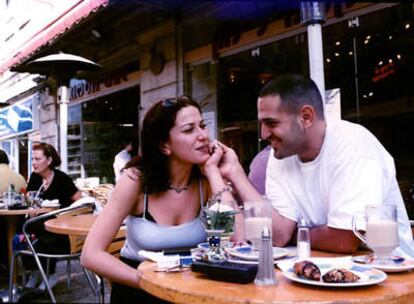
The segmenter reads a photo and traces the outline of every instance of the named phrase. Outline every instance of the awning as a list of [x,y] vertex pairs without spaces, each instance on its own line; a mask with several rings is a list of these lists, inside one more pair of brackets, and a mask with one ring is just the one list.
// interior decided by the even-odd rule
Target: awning
[[77,24],[90,15],[91,13],[108,4],[110,0],[80,0],[57,18],[51,22],[45,27],[31,37],[17,49],[16,48],[15,52],[10,54],[10,58],[3,62],[0,67],[0,75],[12,67],[21,63],[29,58],[46,45],[51,43],[73,26]]

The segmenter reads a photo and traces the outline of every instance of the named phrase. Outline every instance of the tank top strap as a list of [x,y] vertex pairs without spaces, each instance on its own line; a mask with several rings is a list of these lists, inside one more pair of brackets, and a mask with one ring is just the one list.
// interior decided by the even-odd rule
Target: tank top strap
[[146,217],[148,205],[148,194],[146,193],[144,193],[144,206],[143,215],[142,217],[145,221],[146,219]]
[[200,207],[200,211],[199,215],[201,216],[203,214],[204,200],[204,195],[203,182],[201,178],[199,180],[199,195]]

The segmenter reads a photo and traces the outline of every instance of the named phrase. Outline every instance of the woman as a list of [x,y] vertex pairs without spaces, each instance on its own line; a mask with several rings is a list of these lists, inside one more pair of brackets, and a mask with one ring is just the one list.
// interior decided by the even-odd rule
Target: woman
[[[60,156],[52,145],[45,143],[33,144],[32,153],[32,163],[33,171],[30,176],[27,188],[28,191],[39,191],[39,196],[44,200],[46,199],[51,200],[58,199],[61,207],[62,208],[68,207],[71,203],[81,198],[81,193],[74,184],[71,178],[67,174],[55,168],[61,164]],[[43,221],[38,221],[28,228],[35,234],[38,239],[36,246],[40,252],[46,252],[56,254],[69,252],[69,241],[66,236],[54,234],[47,231],[44,228]],[[41,279],[40,272],[34,272],[31,277],[28,283],[27,287],[35,287]],[[55,274],[56,260],[53,259],[50,262],[49,274]],[[56,276],[52,276],[50,280],[53,286],[57,281]],[[41,264],[45,264],[43,259]]]
[[[155,103],[148,111],[143,121],[142,138],[142,152],[141,157],[130,163],[113,190],[110,200],[88,234],[83,250],[81,260],[85,267],[114,281],[111,297],[111,303],[128,302],[132,299],[145,303],[153,303],[158,301],[139,289],[139,275],[136,269],[141,260],[137,253],[141,249],[155,251],[183,247],[195,247],[197,243],[204,242],[206,238],[203,221],[201,217],[201,208],[210,193],[222,193],[222,201],[233,201],[230,191],[223,191],[226,187],[217,166],[222,154],[221,148],[209,141],[208,134],[198,103],[185,95],[174,99],[168,99]],[[127,238],[119,260],[105,251],[115,236],[126,216]],[[201,173],[199,166],[202,166],[204,177]]]
[[32,153],[32,163],[33,171],[29,179],[27,190],[30,191],[40,191],[41,197],[43,200],[47,199],[49,200],[58,199],[62,208],[67,207],[73,202],[81,198],[82,197],[81,193],[74,184],[71,178],[65,173],[55,168],[61,164],[60,156],[52,145],[45,143],[33,144]]

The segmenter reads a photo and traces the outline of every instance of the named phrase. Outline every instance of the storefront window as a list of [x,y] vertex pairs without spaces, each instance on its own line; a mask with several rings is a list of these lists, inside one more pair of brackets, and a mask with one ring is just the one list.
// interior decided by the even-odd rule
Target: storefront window
[[71,177],[99,177],[103,183],[114,183],[113,161],[115,156],[122,148],[122,142],[126,140],[131,140],[135,149],[131,155],[137,154],[138,138],[138,120],[139,88],[135,87],[130,89],[125,90],[109,95],[71,106],[69,109],[68,144],[68,170]]
[[260,132],[257,120],[257,99],[259,90],[269,80],[283,73],[293,72],[308,74],[308,62],[307,43],[305,34],[299,34],[282,40],[228,57],[220,60],[218,103],[218,114],[219,136],[223,141],[235,149],[246,171],[252,159],[265,144],[259,141]]
[[411,75],[414,68],[414,25],[413,10],[403,5],[398,5],[358,17],[359,26],[349,27],[347,21],[323,28],[326,89],[340,88],[341,94],[341,106],[343,119],[357,122],[365,126],[373,132],[395,159],[398,179],[414,181],[414,132],[414,88]]

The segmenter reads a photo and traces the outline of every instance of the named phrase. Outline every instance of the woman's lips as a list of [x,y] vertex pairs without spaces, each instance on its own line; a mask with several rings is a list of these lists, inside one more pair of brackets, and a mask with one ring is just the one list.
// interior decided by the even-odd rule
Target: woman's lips
[[204,145],[200,147],[195,150],[202,152],[203,153],[209,153],[209,145]]

